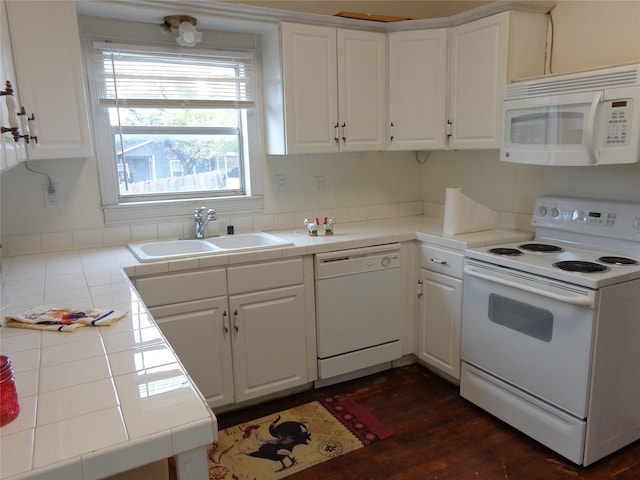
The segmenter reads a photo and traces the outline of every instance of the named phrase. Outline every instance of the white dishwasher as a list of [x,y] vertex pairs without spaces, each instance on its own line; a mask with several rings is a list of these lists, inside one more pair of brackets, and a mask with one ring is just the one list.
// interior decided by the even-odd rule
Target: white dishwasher
[[401,357],[401,266],[400,243],[345,250],[315,255],[315,274],[318,368],[319,381],[348,374],[390,362]]

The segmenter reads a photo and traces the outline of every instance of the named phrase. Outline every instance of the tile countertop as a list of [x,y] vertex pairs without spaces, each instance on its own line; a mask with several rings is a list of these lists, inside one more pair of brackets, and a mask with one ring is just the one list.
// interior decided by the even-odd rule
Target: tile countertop
[[21,412],[17,419],[0,429],[0,478],[93,479],[102,478],[175,455],[186,455],[213,441],[217,435],[217,421],[161,333],[127,276],[158,273],[194,268],[266,260],[395,242],[418,240],[456,249],[531,239],[531,232],[501,229],[452,236],[442,233],[442,219],[419,216],[336,225],[334,236],[309,237],[305,229],[269,232],[295,243],[292,247],[224,255],[209,255],[165,262],[139,263],[125,246],[3,258],[2,316],[21,312],[34,305],[81,308],[93,307],[129,311],[129,316],[112,326],[79,328],[74,332],[42,332],[23,329],[0,328],[0,351],[12,360],[18,390]]

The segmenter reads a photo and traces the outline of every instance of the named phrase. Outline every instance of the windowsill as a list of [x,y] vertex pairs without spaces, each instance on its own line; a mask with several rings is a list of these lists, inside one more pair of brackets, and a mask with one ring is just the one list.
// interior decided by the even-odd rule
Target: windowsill
[[186,216],[193,215],[195,208],[202,206],[215,209],[218,215],[261,213],[263,208],[263,196],[243,196],[237,197],[194,199],[174,201],[140,202],[115,205],[103,207],[105,223],[106,226],[142,223],[154,223],[160,221],[165,221],[171,217]]

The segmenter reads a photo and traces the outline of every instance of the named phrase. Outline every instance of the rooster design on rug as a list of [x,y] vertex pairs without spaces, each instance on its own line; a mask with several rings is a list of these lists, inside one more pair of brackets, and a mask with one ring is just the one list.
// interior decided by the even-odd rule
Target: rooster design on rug
[[307,445],[312,438],[305,424],[293,421],[288,421],[278,424],[281,418],[278,414],[276,419],[269,425],[269,434],[275,438],[266,440],[262,438],[258,430],[259,425],[250,425],[245,428],[242,439],[238,442],[238,449],[240,453],[253,457],[267,459],[276,462],[280,462],[283,467],[276,471],[282,471],[291,467],[297,463],[295,457],[293,457],[293,450],[296,445]]

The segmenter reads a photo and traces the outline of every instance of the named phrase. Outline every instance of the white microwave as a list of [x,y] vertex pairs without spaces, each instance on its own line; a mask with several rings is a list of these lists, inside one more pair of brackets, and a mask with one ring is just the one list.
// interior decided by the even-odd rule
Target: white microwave
[[500,160],[508,162],[542,165],[573,166],[635,163],[640,160],[640,64],[572,74],[552,76],[513,83],[506,87],[502,110],[503,134],[500,151]]

